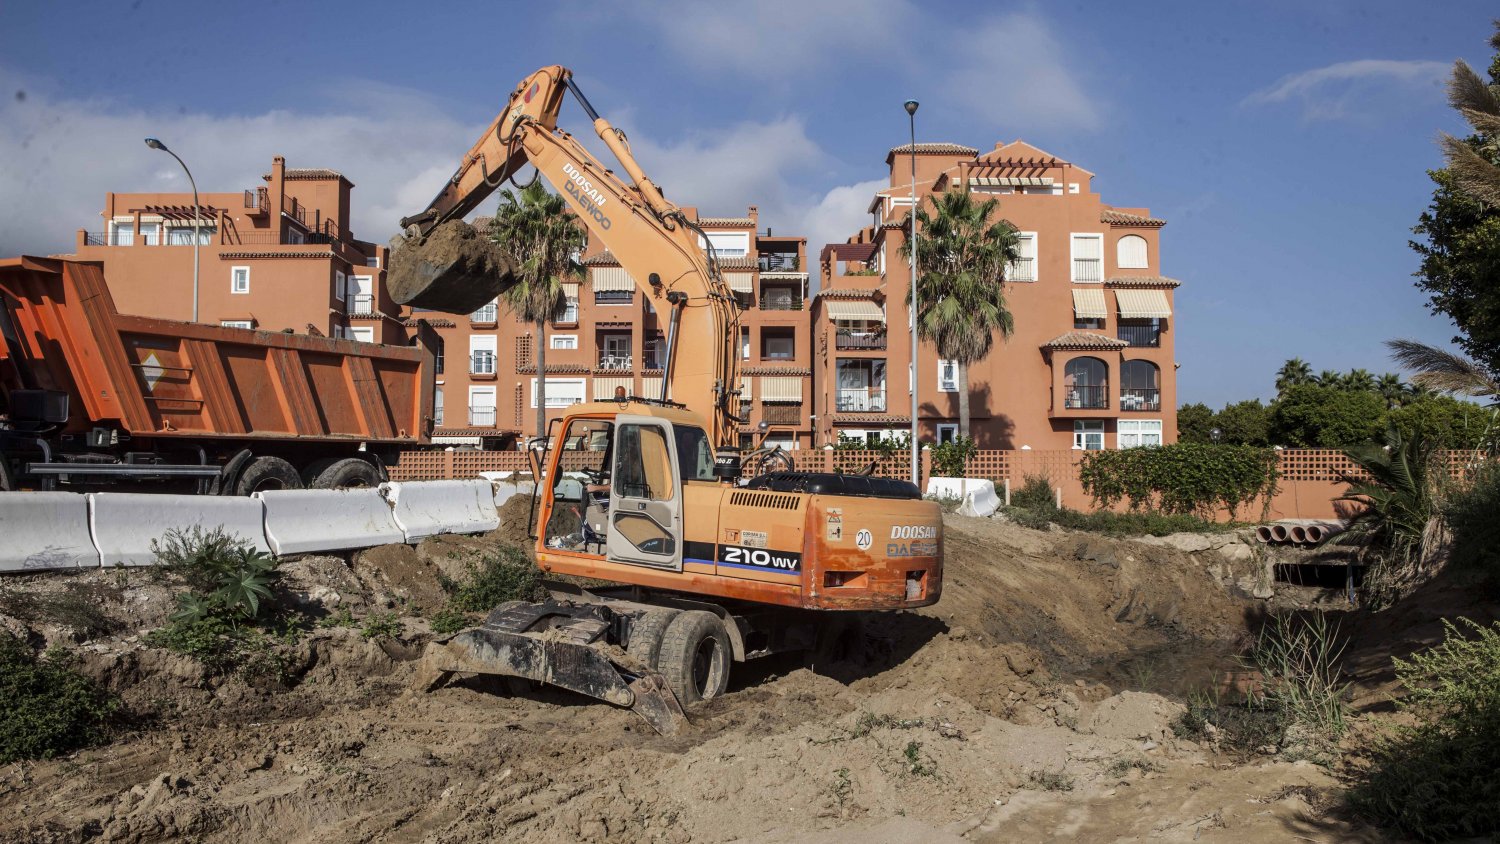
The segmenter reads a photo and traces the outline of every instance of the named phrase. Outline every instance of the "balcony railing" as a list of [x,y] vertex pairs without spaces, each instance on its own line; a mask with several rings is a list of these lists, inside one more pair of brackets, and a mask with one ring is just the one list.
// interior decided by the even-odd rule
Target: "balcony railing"
[[595,291],[595,303],[601,305],[610,305],[627,304],[631,303],[633,295],[633,291],[627,290],[603,290],[599,291]]
[[1156,388],[1124,388],[1121,393],[1120,406],[1121,411],[1160,411],[1160,390]]
[[434,410],[433,422],[435,427],[441,427],[444,423],[444,411],[443,407],[436,407]]
[[1036,259],[1029,257],[1021,257],[1007,265],[1006,274],[1006,279],[1012,281],[1036,281]]
[[1160,347],[1161,331],[1160,326],[1152,325],[1122,325],[1117,326],[1117,335],[1118,339],[1125,341],[1132,347]]
[[1107,385],[1096,385],[1092,386],[1076,386],[1066,387],[1066,395],[1065,408],[1070,409],[1104,409],[1108,408],[1109,389]]
[[475,407],[469,409],[469,424],[474,427],[493,427],[495,424],[496,412],[494,407]]
[[779,271],[794,272],[799,271],[799,260],[797,255],[793,253],[762,253],[758,256],[757,263],[758,269],[763,272],[772,272]]
[[776,295],[764,295],[760,300],[760,309],[768,311],[799,311],[803,309],[803,301],[800,296],[792,295]]
[[882,388],[859,388],[855,389],[838,389],[836,411],[843,412],[884,412],[886,408],[886,391]]
[[1074,258],[1074,281],[1083,282],[1102,282],[1102,260],[1097,258]]
[[488,351],[476,351],[471,354],[470,363],[470,373],[478,375],[495,375],[495,353]]
[[848,330],[838,330],[836,334],[836,350],[886,350],[886,337],[884,333],[864,332]]
[[361,294],[350,295],[347,300],[348,308],[348,312],[352,314],[370,314],[374,313],[373,300],[373,294]]
[[762,403],[761,420],[772,425],[800,425],[802,408],[801,404],[780,404]]
[[628,354],[601,352],[598,359],[598,370],[619,370],[628,371],[632,369],[632,356]]
[[266,213],[269,209],[269,193],[267,187],[259,187],[252,190],[248,189],[244,191],[244,207],[255,214]]

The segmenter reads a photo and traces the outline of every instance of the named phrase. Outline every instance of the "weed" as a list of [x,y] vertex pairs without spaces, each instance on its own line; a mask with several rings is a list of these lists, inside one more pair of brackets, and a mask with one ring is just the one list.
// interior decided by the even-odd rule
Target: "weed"
[[68,628],[76,641],[88,641],[120,632],[125,626],[110,618],[103,609],[103,603],[116,591],[106,586],[71,583],[61,593],[49,595],[23,595],[0,588],[0,611],[26,622],[49,622]]
[[1193,515],[1138,511],[1119,513],[1108,511],[1082,512],[1065,508],[1059,509],[1049,503],[1046,507],[1011,506],[1004,510],[1007,517],[1016,524],[1034,529],[1044,529],[1053,524],[1070,529],[1122,537],[1147,535],[1164,536],[1176,533],[1221,533],[1236,529],[1236,524],[1211,522]]
[[1133,660],[1128,664],[1127,673],[1134,689],[1141,691],[1147,691],[1153,688],[1153,684],[1157,674],[1159,665],[1156,657],[1143,657]]
[[487,612],[503,602],[513,600],[534,600],[540,598],[544,591],[537,568],[520,549],[500,543],[493,551],[470,562],[464,578],[456,581],[440,575],[440,583],[449,596],[448,609],[459,612]]
[[936,765],[935,761],[921,753],[921,743],[912,739],[908,743],[902,752],[905,759],[905,769],[910,775],[930,777],[936,775]]
[[432,631],[438,635],[449,635],[474,625],[474,618],[467,614],[451,609],[443,609],[432,615],[430,622]]
[[0,632],[0,702],[0,764],[26,759],[45,759],[104,741],[119,707],[118,699],[75,670],[67,653],[54,649],[37,656],[21,640]]
[[841,808],[852,798],[854,787],[849,768],[843,766],[834,772],[834,782],[829,791]]
[[324,629],[343,628],[352,628],[356,626],[356,622],[349,607],[341,607],[338,611],[330,614],[318,620],[317,626]]
[[1114,758],[1105,770],[1107,776],[1116,778],[1125,776],[1130,770],[1138,770],[1144,773],[1155,773],[1164,770],[1161,764],[1138,754],[1130,755],[1123,754]]
[[1330,627],[1323,614],[1319,613],[1300,620],[1288,614],[1276,614],[1273,622],[1262,629],[1249,655],[1248,664],[1260,670],[1264,676],[1262,688],[1249,694],[1249,707],[1276,711],[1288,727],[1297,727],[1300,738],[1313,746],[1307,749],[1314,753],[1328,749],[1347,732],[1347,713],[1346,694],[1350,683],[1341,681],[1342,671],[1339,663],[1344,649],[1336,626]]
[[1037,510],[1044,510],[1055,509],[1056,505],[1055,493],[1049,480],[1042,475],[1025,475],[1022,486],[1018,491],[1014,491],[1011,496],[1011,505],[1018,508]]
[[1027,781],[1023,787],[1034,790],[1051,791],[1072,791],[1076,784],[1076,779],[1061,769],[1055,771],[1049,770],[1034,770],[1029,772]]
[[1440,645],[1405,660],[1394,660],[1398,679],[1410,694],[1405,706],[1422,720],[1414,726],[1397,729],[1377,742],[1372,752],[1372,765],[1350,793],[1350,803],[1364,815],[1407,836],[1426,841],[1472,838],[1487,839],[1500,832],[1500,779],[1495,776],[1495,760],[1500,757],[1500,622],[1485,627],[1463,618],[1465,630],[1445,620],[1445,639]]
[[361,633],[364,639],[369,640],[381,638],[399,638],[404,632],[404,626],[394,611],[389,613],[368,615],[364,618],[361,628]]

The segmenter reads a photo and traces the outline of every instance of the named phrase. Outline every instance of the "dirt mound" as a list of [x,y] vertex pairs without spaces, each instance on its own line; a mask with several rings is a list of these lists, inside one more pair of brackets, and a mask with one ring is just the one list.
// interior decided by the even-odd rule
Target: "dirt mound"
[[454,314],[470,313],[496,298],[517,281],[514,266],[495,245],[466,222],[456,220],[442,224],[422,242],[410,237],[398,238],[392,242],[387,284],[393,299],[399,303]]
[[501,540],[515,546],[527,549],[528,553],[533,552],[533,540],[527,535],[533,504],[533,495],[518,494],[509,498],[499,509],[500,527],[495,535]]

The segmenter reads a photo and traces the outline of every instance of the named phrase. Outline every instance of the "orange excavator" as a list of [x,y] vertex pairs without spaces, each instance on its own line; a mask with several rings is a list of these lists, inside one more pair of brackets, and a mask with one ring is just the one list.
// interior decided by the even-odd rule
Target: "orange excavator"
[[[484,623],[433,647],[425,657],[429,686],[457,672],[501,674],[550,683],[635,709],[658,729],[669,733],[682,720],[680,704],[715,697],[726,689],[732,663],[799,649],[824,662],[840,659],[863,639],[857,612],[933,605],[941,594],[943,533],[940,509],[909,482],[859,475],[781,471],[747,476],[739,448],[738,329],[740,306],[720,274],[708,237],[642,172],[623,133],[594,111],[566,68],[551,65],[524,80],[427,209],[404,220],[407,254],[393,257],[390,287],[398,302],[453,313],[471,313],[517,282],[502,258],[429,246],[450,237],[479,203],[528,163],[560,191],[582,224],[609,250],[668,324],[662,395],[572,405],[530,453],[537,490],[531,525],[537,563],[546,572],[604,580],[620,586],[590,589],[554,584],[546,602],[502,604]],[[557,124],[566,92],[572,92],[629,182],[622,181]],[[765,450],[755,451],[748,462],[764,464]]]

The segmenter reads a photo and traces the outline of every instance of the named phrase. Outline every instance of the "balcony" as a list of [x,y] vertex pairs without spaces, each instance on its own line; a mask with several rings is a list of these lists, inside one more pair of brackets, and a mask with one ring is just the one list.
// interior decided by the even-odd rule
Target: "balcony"
[[837,394],[836,407],[837,412],[886,412],[886,392],[884,388],[857,388],[855,389],[839,389]]
[[442,427],[444,423],[444,411],[443,407],[439,406],[434,409],[433,424],[434,422],[434,427]]
[[373,314],[374,312],[373,294],[367,294],[361,293],[350,295],[347,300],[348,310],[350,314],[360,315]]
[[600,305],[615,305],[630,304],[633,297],[633,291],[627,290],[597,290],[595,293],[595,304]]
[[798,272],[800,263],[798,257],[795,253],[762,253],[758,256],[757,263],[758,269],[762,272]]
[[1122,322],[1117,328],[1117,335],[1118,339],[1125,341],[1132,347],[1160,347],[1161,331],[1159,324],[1126,324]]
[[601,352],[598,359],[597,369],[612,371],[630,371],[632,367],[632,356],[628,354]]
[[836,350],[886,350],[886,337],[884,333],[847,330],[841,330],[836,331]]
[[1102,271],[1102,260],[1097,258],[1074,258],[1073,263],[1073,280],[1077,282],[1102,282],[1103,278]]
[[802,408],[801,404],[780,404],[762,403],[761,420],[770,425],[799,425],[801,421],[801,414]]
[[244,191],[244,206],[248,216],[263,216],[269,213],[269,196],[268,189],[264,186]]
[[496,418],[496,411],[494,407],[473,407],[469,409],[469,424],[473,427],[494,427]]
[[471,354],[470,361],[470,374],[495,376],[495,353],[491,351],[476,351]]
[[768,291],[760,298],[760,309],[766,311],[801,311],[803,307],[803,300],[801,296],[789,291],[784,293],[773,291]]
[[1090,386],[1074,386],[1066,387],[1065,409],[1108,409],[1109,390],[1108,385],[1092,385]]
[[1036,280],[1036,259],[1029,257],[1021,257],[1007,265],[1005,280],[1030,282]]
[[1124,388],[1121,393],[1120,406],[1121,411],[1160,411],[1160,390],[1156,388]]

